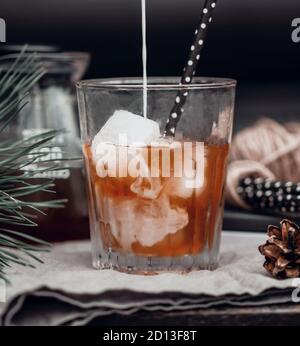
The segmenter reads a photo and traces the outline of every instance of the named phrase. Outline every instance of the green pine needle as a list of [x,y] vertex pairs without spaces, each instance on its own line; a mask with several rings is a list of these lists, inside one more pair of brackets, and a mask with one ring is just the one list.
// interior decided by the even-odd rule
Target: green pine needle
[[[43,154],[39,149],[52,147],[51,141],[62,131],[50,131],[24,139],[1,140],[1,134],[27,103],[26,99],[29,91],[32,87],[45,73],[40,63],[38,63],[34,54],[25,54],[26,46],[9,68],[4,71],[0,69],[0,278],[9,283],[5,269],[18,265],[34,267],[32,261],[42,262],[33,252],[50,251],[50,244],[24,233],[15,230],[17,226],[34,227],[38,225],[33,221],[35,214],[42,213],[44,208],[62,208],[67,200],[30,201],[30,196],[38,192],[53,193],[53,181],[47,180],[43,183],[33,183],[31,179],[35,173],[25,168],[38,161]],[[51,171],[59,169],[58,160],[54,161],[51,167],[40,169],[39,173]],[[22,200],[26,195],[26,201]],[[29,213],[30,209],[33,214]],[[42,162],[50,162],[51,160]]]

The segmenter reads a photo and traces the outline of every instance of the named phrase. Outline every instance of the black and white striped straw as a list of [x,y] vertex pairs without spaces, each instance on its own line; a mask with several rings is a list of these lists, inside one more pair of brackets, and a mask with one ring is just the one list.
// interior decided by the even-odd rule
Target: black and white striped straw
[[[183,71],[183,74],[181,80],[181,85],[188,85],[191,83],[196,72],[196,69],[201,56],[201,54],[205,41],[207,35],[208,27],[212,20],[212,15],[214,10],[216,6],[216,0],[206,0],[202,12],[201,17],[200,24],[198,28],[195,32],[195,37],[192,45],[190,49],[189,57]],[[189,93],[188,89],[182,88],[178,93],[175,100],[175,103],[171,111],[165,127],[164,135],[175,137],[176,128],[183,112],[185,111],[183,107],[186,101],[187,97]]]

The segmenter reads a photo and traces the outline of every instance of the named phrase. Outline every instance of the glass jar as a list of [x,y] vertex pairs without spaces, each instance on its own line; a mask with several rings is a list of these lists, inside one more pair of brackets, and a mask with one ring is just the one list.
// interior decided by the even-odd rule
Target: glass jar
[[[50,143],[49,148],[43,148],[45,156],[24,169],[35,173],[32,179],[32,183],[39,183],[47,179],[52,179],[55,185],[55,195],[44,192],[40,192],[30,196],[30,200],[68,199],[64,209],[49,209],[45,210],[46,215],[36,215],[35,222],[39,225],[31,231],[26,228],[26,232],[47,240],[54,241],[85,238],[88,234],[88,220],[85,190],[83,176],[79,130],[79,122],[76,101],[75,84],[85,72],[89,63],[89,54],[78,52],[39,52],[37,56],[37,61],[42,63],[46,73],[33,87],[28,96],[28,104],[20,112],[15,122],[11,124],[8,130],[9,136],[20,137],[25,139],[52,130],[65,130],[65,133],[61,133]],[[59,164],[59,169],[48,172],[38,172],[39,167],[46,167],[44,160],[48,157],[61,160]],[[5,70],[19,54],[8,54],[0,57],[0,69]],[[78,158],[72,161],[63,159]],[[25,53],[24,59],[29,54]]]

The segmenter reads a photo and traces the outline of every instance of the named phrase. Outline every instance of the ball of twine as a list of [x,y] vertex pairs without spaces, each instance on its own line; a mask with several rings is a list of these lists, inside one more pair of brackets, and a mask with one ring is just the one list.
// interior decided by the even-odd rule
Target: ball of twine
[[235,136],[232,143],[230,161],[228,169],[228,173],[226,195],[227,199],[231,204],[245,208],[249,208],[247,204],[242,200],[236,191],[240,180],[248,176],[261,177],[272,180],[300,182],[300,122],[290,122],[282,125],[271,119],[263,118],[252,126],[241,131]]

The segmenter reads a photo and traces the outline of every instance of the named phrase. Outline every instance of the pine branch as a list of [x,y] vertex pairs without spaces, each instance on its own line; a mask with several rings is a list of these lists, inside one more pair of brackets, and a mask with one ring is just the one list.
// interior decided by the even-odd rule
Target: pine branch
[[[26,54],[26,46],[8,69],[0,71],[0,279],[8,281],[5,269],[9,268],[16,264],[25,266],[34,267],[31,260],[42,262],[33,252],[50,250],[50,244],[11,228],[17,226],[34,227],[38,226],[33,220],[35,215],[29,214],[29,210],[44,214],[43,209],[48,208],[62,208],[67,200],[30,201],[30,196],[38,192],[53,193],[53,181],[48,180],[40,184],[32,183],[31,179],[37,171],[33,172],[25,169],[40,160],[45,154],[41,149],[51,147],[53,139],[63,131],[49,131],[31,137],[27,139],[15,140],[1,140],[1,135],[13,119],[17,117],[20,111],[27,103],[27,95],[32,87],[44,74],[43,67],[38,63],[34,54]],[[42,173],[59,169],[58,160],[43,160],[43,163],[53,163],[47,167],[39,168],[37,172]],[[22,200],[26,195],[26,201]]]

